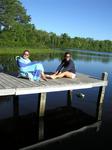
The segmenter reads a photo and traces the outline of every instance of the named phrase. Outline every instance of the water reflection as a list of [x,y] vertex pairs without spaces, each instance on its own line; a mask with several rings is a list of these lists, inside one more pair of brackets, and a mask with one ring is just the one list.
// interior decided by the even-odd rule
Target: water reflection
[[107,55],[107,57],[103,56],[99,56],[89,55],[82,54],[78,54],[77,57],[75,55],[74,58],[76,60],[80,60],[80,59],[86,62],[95,61],[102,62],[103,63],[107,63],[111,61],[112,61],[112,57],[108,57]]
[[[71,130],[78,129],[75,127],[80,127],[80,125],[85,125],[82,123],[88,124],[88,122],[82,114],[82,112],[88,116],[93,119],[87,119],[95,122],[96,106],[96,102],[98,94],[98,88],[93,89],[83,90],[73,92],[72,101],[67,101],[67,93],[65,92],[52,93],[48,93],[46,110],[46,117],[41,118],[39,123],[38,112],[37,114],[38,104],[38,95],[29,95],[19,96],[19,101],[14,102],[12,97],[0,97],[0,139],[2,144],[8,147],[13,147],[12,149],[16,147],[21,147],[36,143],[39,140],[51,138],[57,135],[62,134]],[[109,81],[111,81],[112,56],[99,56],[93,55],[87,54],[89,55],[74,52],[73,55],[77,70],[78,71],[99,77],[100,77],[101,73],[105,71],[109,72]],[[46,71],[49,72],[55,71],[62,58],[62,54],[49,54],[45,55],[41,54],[42,55],[32,55],[31,58],[33,60],[37,60],[42,62]],[[9,56],[2,55],[0,58],[0,71],[4,70],[4,71],[12,74],[17,72],[17,67],[15,61],[15,55]],[[104,112],[103,117],[103,121],[111,122],[112,118],[112,111],[111,106],[112,108],[111,82],[109,82],[109,86],[107,88],[105,99]],[[76,94],[81,92],[85,95],[84,101],[80,100]],[[106,126],[105,129],[106,134]],[[69,105],[69,107],[66,106]],[[70,94],[69,97],[70,99]]]
[[[88,128],[96,128],[99,126],[99,122],[98,124],[94,124],[95,121],[96,123],[96,118],[89,115],[78,109],[74,107],[69,107],[65,106],[63,107],[59,107],[55,109],[47,110],[45,116],[39,118],[38,114],[33,112],[26,115],[19,115],[18,116],[19,112],[17,114],[16,108],[14,108],[14,116],[9,118],[0,120],[0,137],[1,145],[0,143],[1,148],[3,145],[5,150],[6,149],[10,147],[10,149],[16,149],[31,145],[39,142],[43,140],[47,140],[71,131],[72,132],[68,135],[75,135],[73,134],[83,131],[81,130],[85,130],[85,128],[77,131],[77,129],[78,129],[84,126],[88,126]],[[18,107],[17,103],[16,102],[14,107]],[[91,125],[93,126],[89,126],[89,125],[93,124]]]
[[[76,61],[82,60],[83,61],[88,62],[92,61],[96,61],[104,63],[110,63],[108,62],[112,61],[112,57],[107,56],[103,55],[100,56],[96,55],[89,55],[88,53],[88,55],[84,53],[85,54],[74,52],[71,54],[73,55],[73,59]],[[12,73],[10,72],[16,72],[17,70],[17,68],[15,60],[15,55],[9,55],[11,56],[5,55],[1,55],[0,58],[0,71],[1,71],[5,70],[3,71],[10,73],[8,72]],[[52,63],[52,61],[56,60],[60,61],[62,59],[63,55],[62,53],[58,54],[60,53],[56,54],[58,53],[55,53],[51,54],[44,54],[32,55],[31,58],[33,60],[42,61],[40,62],[49,61],[47,62]]]

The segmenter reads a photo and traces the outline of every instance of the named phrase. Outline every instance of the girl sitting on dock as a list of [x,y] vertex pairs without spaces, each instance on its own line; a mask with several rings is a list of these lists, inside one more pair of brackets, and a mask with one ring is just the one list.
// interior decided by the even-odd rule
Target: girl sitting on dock
[[58,67],[56,71],[53,75],[49,75],[51,76],[49,77],[53,79],[66,77],[69,78],[74,79],[76,76],[76,72],[74,63],[72,59],[71,53],[70,52],[66,52],[64,55],[64,58],[61,63]]
[[30,79],[28,80],[35,81],[33,80],[37,81],[41,79],[40,78],[44,79],[45,81],[46,79],[44,72],[44,69],[42,64],[37,62],[38,61],[34,61],[30,62],[32,61],[29,59],[30,54],[29,50],[25,50],[22,55],[23,56],[17,56],[16,58],[17,64],[19,68],[19,72],[20,70],[19,75],[21,77],[25,77]]

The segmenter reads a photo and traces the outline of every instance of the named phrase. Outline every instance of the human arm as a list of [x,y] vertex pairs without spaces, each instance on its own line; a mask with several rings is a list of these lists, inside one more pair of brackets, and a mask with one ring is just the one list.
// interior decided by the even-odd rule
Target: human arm
[[75,66],[74,62],[71,60],[68,65],[66,65],[63,69],[63,71],[68,71],[74,73],[76,73]]
[[61,63],[57,68],[55,74],[58,74],[60,72],[64,65],[64,64],[63,60]]
[[22,57],[18,56],[17,55],[16,60],[18,67],[27,67],[32,65],[37,64],[37,61],[32,61],[29,59],[23,59]]

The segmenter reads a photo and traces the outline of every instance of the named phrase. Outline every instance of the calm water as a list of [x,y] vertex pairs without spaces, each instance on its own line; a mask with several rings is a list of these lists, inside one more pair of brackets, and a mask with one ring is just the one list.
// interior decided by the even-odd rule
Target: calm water
[[[64,148],[77,147],[77,149],[85,148],[89,148],[89,144],[94,144],[94,148],[99,147],[107,147],[112,137],[112,91],[111,93],[112,87],[112,72],[111,74],[112,66],[112,56],[108,55],[104,53],[99,56],[95,55],[91,55],[87,53],[81,54],[83,53],[78,53],[74,52],[73,57],[76,67],[77,72],[85,73],[90,75],[95,76],[100,78],[103,71],[104,72],[108,72],[109,76],[108,78],[109,80],[109,84],[107,88],[106,87],[106,92],[104,104],[103,114],[102,118],[103,122],[101,128],[101,129],[98,133],[94,132],[93,133],[89,132],[83,133],[68,139],[69,140],[65,141],[64,140],[60,143],[52,145],[53,146],[48,146],[48,149],[52,149],[55,145],[55,148],[59,149],[60,148]],[[88,114],[95,116],[96,106],[96,102],[98,94],[98,88],[92,88],[94,89],[82,90],[74,91],[73,94],[73,99],[72,106],[73,106],[82,110]],[[11,144],[7,143],[9,137],[14,137],[11,139],[13,139],[18,136],[16,136],[16,129],[13,133],[11,132],[13,127],[11,129],[10,124],[7,128],[7,120],[11,118],[13,118],[13,104],[12,97],[1,97],[0,100],[0,124],[1,128],[0,131],[0,135],[3,135],[0,138],[6,139],[6,143],[12,146]],[[24,117],[29,115],[29,119],[27,119],[28,123],[29,129],[31,129],[31,126],[36,118],[36,117],[32,118],[33,114],[37,112],[38,95],[25,95],[19,97],[19,115]],[[32,60],[37,60],[42,63],[44,67],[46,72],[51,72],[55,71],[61,60],[62,56],[58,55],[57,56],[49,54],[49,55],[32,56]],[[56,108],[59,108],[63,106],[66,106],[67,100],[66,96],[66,92],[56,92],[54,93],[49,93],[47,97],[47,103],[46,110],[52,110]],[[17,71],[17,68],[15,62],[14,56],[0,56],[0,65],[1,71],[4,67],[4,71],[12,74],[15,75]],[[20,145],[24,146],[29,145],[36,142],[36,138],[35,140],[34,135],[36,128],[30,131],[26,133],[28,138],[26,139],[23,138],[21,144]],[[85,94],[85,96],[84,100],[80,99],[76,95],[81,92]],[[5,132],[2,132],[4,127]],[[19,129],[20,130],[22,128],[17,128],[17,130]],[[13,144],[16,146],[18,143]],[[24,132],[22,136],[23,137],[25,133]],[[82,143],[83,144],[78,144],[78,143]],[[30,138],[28,137],[30,134]],[[18,140],[15,141],[18,142]]]

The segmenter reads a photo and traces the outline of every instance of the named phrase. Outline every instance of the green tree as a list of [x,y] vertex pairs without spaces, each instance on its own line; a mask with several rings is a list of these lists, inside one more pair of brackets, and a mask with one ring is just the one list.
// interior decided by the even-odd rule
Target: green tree
[[52,32],[49,33],[45,31],[36,29],[34,25],[30,23],[31,19],[29,15],[27,15],[25,8],[24,8],[19,0],[0,0],[0,46],[15,47],[22,47],[20,46],[28,47],[32,47],[51,48],[57,48],[64,49],[68,48],[83,49],[98,51],[112,51],[112,41],[106,40],[103,41],[95,40],[91,38],[86,38],[76,37],[72,38],[66,33],[64,33],[59,36]]
[[70,41],[71,39],[67,33],[63,33],[62,35],[61,33],[60,40],[61,41],[60,44],[61,48],[69,48],[70,46]]
[[15,23],[24,24],[26,24],[30,22],[30,15],[29,17],[26,13],[26,11],[19,0],[0,0],[0,30],[4,29],[8,29],[15,25]]

